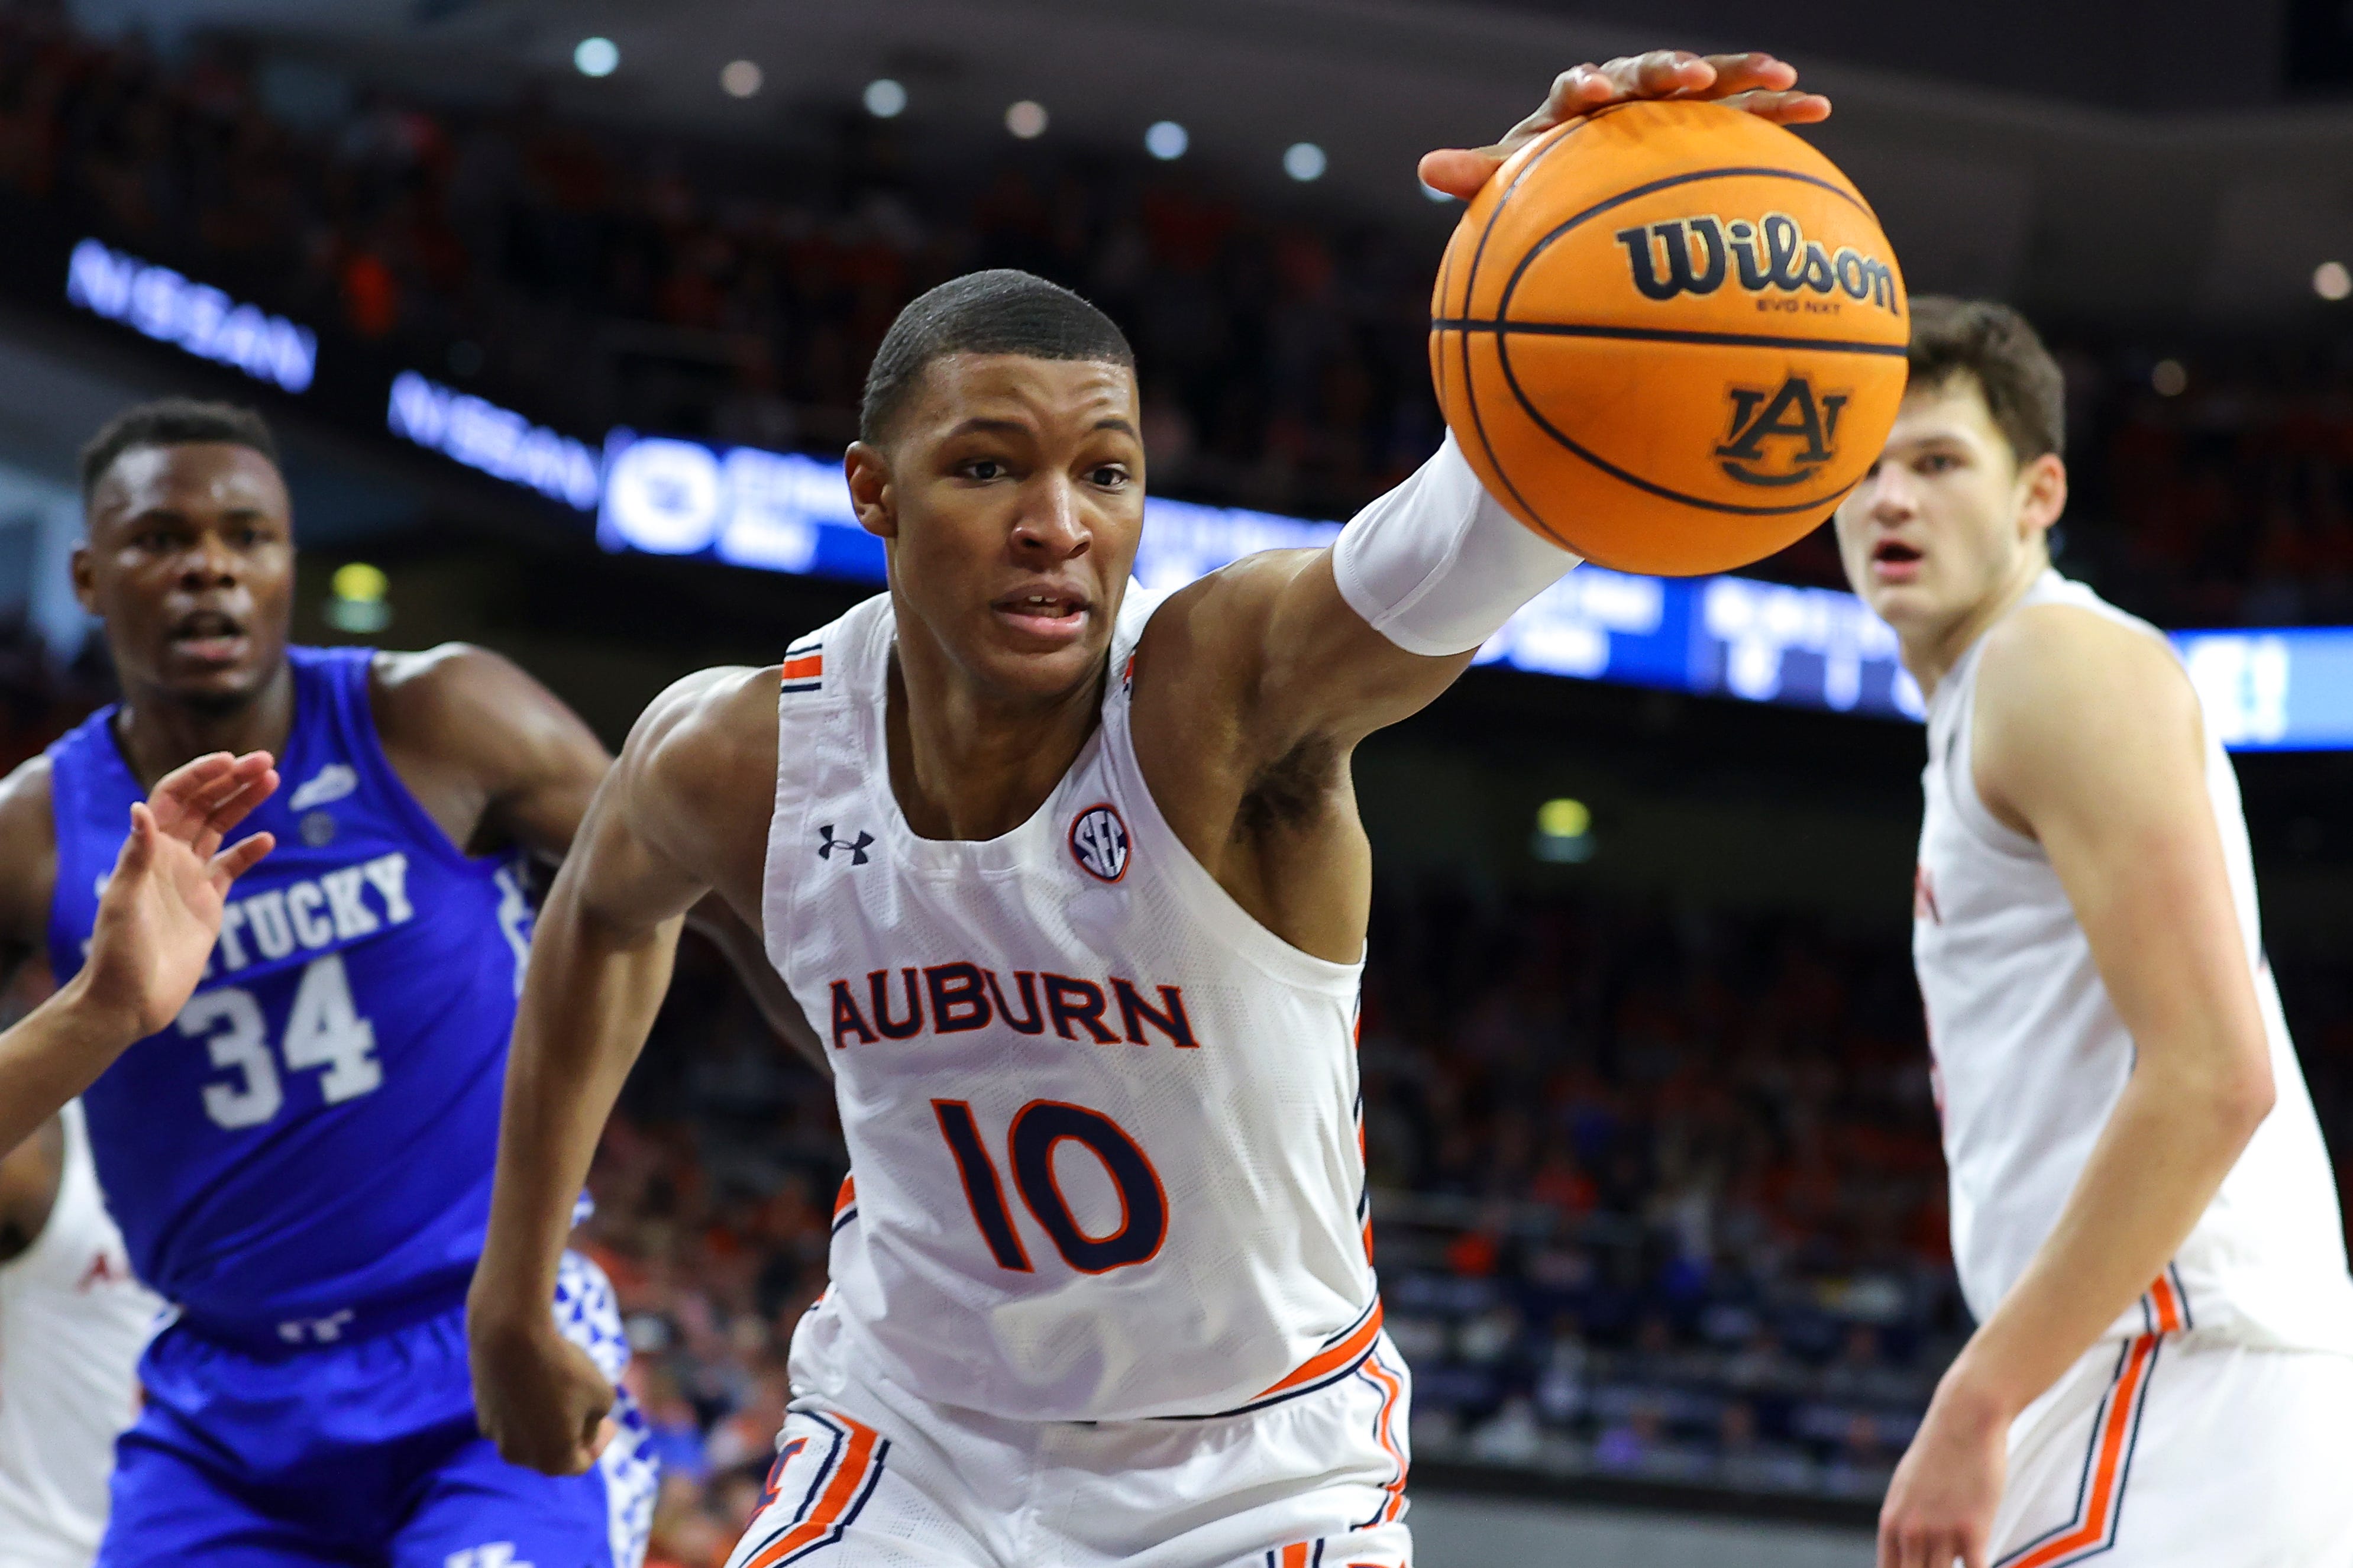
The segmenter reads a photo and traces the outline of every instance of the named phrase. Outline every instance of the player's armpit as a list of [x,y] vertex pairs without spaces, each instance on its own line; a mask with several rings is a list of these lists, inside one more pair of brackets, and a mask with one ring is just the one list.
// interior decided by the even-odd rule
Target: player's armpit
[[56,875],[56,853],[48,758],[36,755],[0,781],[0,987],[11,983],[19,966],[42,947]]

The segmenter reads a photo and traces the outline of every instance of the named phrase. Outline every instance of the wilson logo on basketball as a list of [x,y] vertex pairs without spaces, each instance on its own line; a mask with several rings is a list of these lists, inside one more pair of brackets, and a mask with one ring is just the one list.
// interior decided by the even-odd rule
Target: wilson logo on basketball
[[1798,485],[1812,479],[1837,456],[1834,444],[1840,416],[1851,395],[1843,391],[1816,395],[1808,378],[1790,375],[1777,391],[1736,386],[1726,389],[1732,404],[1729,436],[1713,449],[1724,474],[1742,484],[1767,487]]
[[[1752,293],[1843,295],[1896,314],[1897,286],[1894,268],[1885,261],[1844,245],[1832,251],[1819,241],[1807,240],[1796,217],[1774,211],[1757,223],[1709,214],[1657,222],[1617,231],[1613,237],[1625,248],[1635,289],[1647,299],[1664,302],[1684,293],[1704,296],[1714,293],[1736,271],[1739,287]],[[1801,300],[1759,301],[1760,308],[1801,309]]]
[[1104,882],[1118,882],[1124,875],[1129,857],[1130,837],[1124,821],[1114,808],[1105,803],[1087,809],[1073,821],[1068,837],[1071,852],[1081,868]]

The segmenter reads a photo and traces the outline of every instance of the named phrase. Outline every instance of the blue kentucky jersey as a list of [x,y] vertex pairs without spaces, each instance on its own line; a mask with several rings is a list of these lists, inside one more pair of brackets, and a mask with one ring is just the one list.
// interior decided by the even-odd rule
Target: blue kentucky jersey
[[[322,1320],[356,1306],[417,1303],[462,1292],[485,1230],[507,1046],[530,935],[531,911],[512,862],[466,857],[413,797],[385,758],[368,704],[371,650],[293,648],[294,724],[279,764],[282,784],[244,826],[276,834],[276,850],[234,887],[206,978],[173,1026],[133,1045],[83,1097],[100,1178],[139,1275],[197,1322],[245,1332],[290,1319]],[[58,868],[49,929],[52,963],[60,983],[81,966],[101,887],[127,832],[129,805],[145,796],[115,742],[109,707],[50,747]]]

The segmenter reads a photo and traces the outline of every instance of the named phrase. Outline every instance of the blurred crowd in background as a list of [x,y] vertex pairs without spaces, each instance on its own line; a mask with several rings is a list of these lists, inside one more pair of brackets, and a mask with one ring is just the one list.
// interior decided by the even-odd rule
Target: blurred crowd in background
[[[1138,350],[1155,487],[1174,496],[1318,516],[1344,516],[1415,466],[1439,439],[1424,350],[1433,244],[1299,198],[1281,212],[1219,185],[1214,171],[1130,154],[1017,143],[955,167],[914,167],[902,126],[844,109],[821,158],[560,119],[533,99],[495,110],[404,100],[294,61],[253,59],[232,40],[184,40],[166,62],[138,43],[77,37],[42,3],[0,8],[0,202],[13,200],[345,338],[396,348],[413,363],[591,440],[613,425],[783,448],[837,450],[851,435],[863,366],[901,304],[930,284],[978,266],[1022,266],[1082,289],[1125,326]],[[2106,342],[2048,322],[2069,372],[2075,489],[2066,559],[2129,607],[2174,626],[2353,621],[2353,331],[2295,333],[2253,348]],[[1841,583],[1835,552],[1820,534],[1762,569],[1799,582]]]

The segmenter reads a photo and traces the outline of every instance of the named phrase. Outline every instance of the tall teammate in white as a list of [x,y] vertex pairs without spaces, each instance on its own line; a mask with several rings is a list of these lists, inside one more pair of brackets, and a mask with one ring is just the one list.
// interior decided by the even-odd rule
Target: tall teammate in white
[[1941,1384],[1885,1500],[1879,1540],[1882,1568],[2061,1568],[2095,1555],[2117,1568],[2353,1564],[2347,1412],[2353,1411],[2353,1300],[2334,1180],[2265,959],[2236,777],[2162,637],[2052,571],[2046,536],[2066,501],[2061,374],[2027,323],[2002,306],[1915,298],[1909,388],[1882,458],[1837,516],[1842,559],[1859,594],[1898,631],[1904,661],[1928,697],[1929,763],[1915,903],[1915,954],[1926,1007],[1951,1184],[1954,1254],[1978,1328]]
[[[1145,471],[1132,354],[1114,325],[1081,300],[1022,273],[960,278],[908,306],[878,352],[847,479],[861,522],[889,542],[891,590],[790,648],[780,669],[709,671],[673,689],[639,721],[543,911],[512,1059],[493,1218],[473,1298],[476,1393],[485,1428],[511,1458],[554,1470],[586,1466],[609,1388],[545,1323],[568,1205],[665,986],[679,915],[711,889],[754,922],[833,1061],[854,1179],[839,1209],[831,1290],[795,1336],[793,1402],[767,1502],[734,1555],[739,1568],[824,1564],[1403,1564],[1406,1393],[1366,1259],[1352,1032],[1371,872],[1347,771],[1356,742],[1436,698],[1512,612],[1575,563],[1494,506],[1451,445],[1323,551],[1260,555],[1160,600],[1130,591]],[[1510,148],[1564,118],[1624,96],[1723,95],[1784,120],[1826,112],[1778,61],[1662,55],[1571,72],[1503,147],[1431,155],[1424,176],[1473,193]]]
[[84,1568],[94,1559],[107,1517],[114,1440],[138,1410],[136,1364],[164,1303],[134,1279],[121,1236],[104,1204],[79,1100],[74,1100],[43,1130],[0,1161],[0,1568]]

